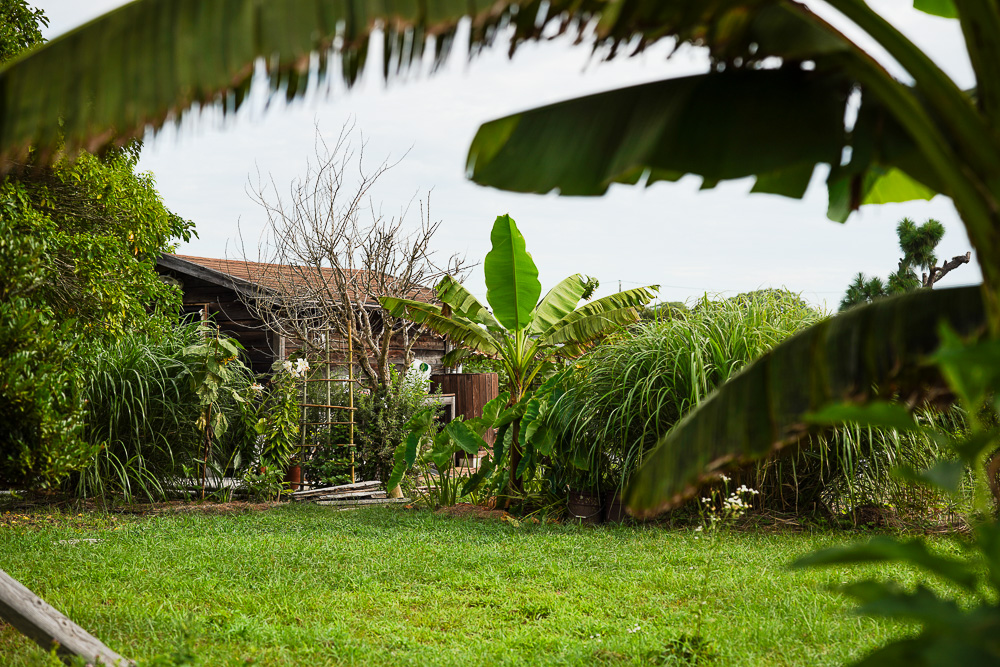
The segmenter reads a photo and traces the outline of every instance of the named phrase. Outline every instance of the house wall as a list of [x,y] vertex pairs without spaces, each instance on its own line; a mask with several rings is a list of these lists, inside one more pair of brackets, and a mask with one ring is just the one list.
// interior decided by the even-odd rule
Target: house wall
[[[269,331],[262,320],[254,316],[241,301],[235,290],[180,271],[158,266],[160,274],[178,282],[183,292],[183,311],[188,317],[212,319],[223,332],[237,339],[245,347],[250,366],[255,373],[268,373],[274,361],[292,355],[301,348],[301,342],[293,339],[285,339]],[[415,358],[430,364],[434,373],[444,372],[440,360],[447,350],[444,338],[424,332],[414,347]],[[404,353],[400,341],[390,348],[390,361],[398,367],[402,368]],[[346,350],[339,354],[335,348],[345,349],[342,342],[334,341],[331,360],[346,363]]]

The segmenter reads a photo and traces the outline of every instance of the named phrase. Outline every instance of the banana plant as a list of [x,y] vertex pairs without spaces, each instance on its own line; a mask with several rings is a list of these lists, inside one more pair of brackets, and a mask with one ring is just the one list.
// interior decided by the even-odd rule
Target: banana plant
[[[501,215],[495,221],[491,235],[492,248],[483,262],[488,301],[492,312],[451,276],[445,276],[435,288],[442,305],[389,297],[380,299],[381,305],[393,316],[407,319],[446,336],[456,348],[444,361],[452,365],[471,355],[493,359],[506,371],[510,407],[522,405],[531,385],[557,358],[570,359],[582,355],[592,342],[622,325],[637,321],[644,306],[654,298],[658,286],[631,289],[591,301],[578,307],[581,300],[591,295],[597,284],[594,279],[575,274],[563,280],[542,297],[537,268],[527,250],[524,238],[509,215]],[[513,422],[513,438],[510,453],[511,485],[517,488],[522,449],[519,414]]]

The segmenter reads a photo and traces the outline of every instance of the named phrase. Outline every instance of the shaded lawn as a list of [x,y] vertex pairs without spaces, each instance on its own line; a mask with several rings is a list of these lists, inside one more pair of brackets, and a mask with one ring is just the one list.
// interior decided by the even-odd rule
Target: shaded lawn
[[[803,534],[721,533],[714,536],[648,526],[614,528],[523,524],[448,517],[387,507],[340,512],[317,506],[287,505],[269,511],[224,515],[174,515],[124,522],[102,514],[72,515],[0,528],[0,566],[117,651],[141,661],[190,654],[195,665],[361,665],[682,664],[676,640],[700,634],[721,665],[840,665],[908,631],[905,626],[854,616],[851,602],[828,588],[864,576],[916,582],[915,574],[888,566],[791,572],[785,564],[808,551],[856,539],[842,533]],[[41,664],[45,655],[8,626],[0,626],[0,655],[5,666]],[[99,543],[59,544],[60,539],[99,538]]]

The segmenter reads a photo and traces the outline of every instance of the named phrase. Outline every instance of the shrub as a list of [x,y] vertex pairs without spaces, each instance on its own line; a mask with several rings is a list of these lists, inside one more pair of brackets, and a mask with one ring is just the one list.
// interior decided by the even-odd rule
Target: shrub
[[[423,379],[414,374],[400,375],[393,369],[390,384],[373,391],[368,389],[355,390],[354,435],[355,454],[354,461],[356,476],[358,480],[387,480],[394,465],[394,452],[407,435],[406,424],[414,415],[428,407],[428,394]],[[307,435],[307,444],[315,448],[306,466],[307,473],[319,479],[349,475],[350,453],[345,446],[349,441],[349,427],[342,423],[328,427],[313,428]],[[347,383],[335,383],[330,390],[331,405],[347,406]],[[310,389],[311,402],[324,404],[327,398],[324,383],[315,382]],[[320,422],[327,420],[325,408],[314,408],[307,411],[307,422]],[[345,410],[334,410],[331,420],[335,422],[348,422],[351,415]]]
[[[95,341],[86,346],[83,390],[88,402],[85,437],[87,441],[101,447],[100,451],[81,472],[72,476],[68,487],[79,496],[119,494],[129,497],[137,493],[150,498],[163,498],[173,481],[189,476],[203,456],[203,429],[197,426],[202,407],[191,377],[192,370],[185,361],[186,351],[203,341],[204,332],[200,323],[190,323],[166,330],[157,336],[138,333],[124,334],[111,341]],[[212,457],[216,468],[223,471],[238,460],[243,464],[249,463],[256,435],[243,420],[240,402],[233,395],[233,391],[245,393],[253,378],[252,373],[237,359],[227,365],[227,384],[212,409],[222,414],[226,427],[213,442]]]
[[[599,347],[558,378],[559,390],[553,392],[545,419],[555,436],[555,454],[549,474],[559,486],[569,484],[579,488],[623,488],[643,457],[676,422],[736,372],[786,338],[823,317],[787,291],[765,290],[717,301],[701,300],[687,312],[674,308],[669,315],[635,327]],[[761,490],[756,504],[783,511],[809,511],[823,507],[842,512],[867,504],[924,505],[931,499],[896,480],[889,471],[902,463],[917,468],[938,456],[938,447],[924,436],[870,428],[843,427],[822,438],[821,446],[799,450],[794,456],[763,462],[737,475],[737,482]],[[962,427],[961,415],[925,411],[921,419],[939,422],[950,431]]]

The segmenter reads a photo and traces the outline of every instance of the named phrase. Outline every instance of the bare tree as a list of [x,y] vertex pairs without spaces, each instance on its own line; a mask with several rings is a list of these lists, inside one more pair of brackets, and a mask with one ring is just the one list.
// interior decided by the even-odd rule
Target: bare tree
[[345,341],[351,336],[358,364],[371,389],[390,385],[391,349],[401,350],[406,367],[414,361],[413,348],[424,331],[412,324],[388,314],[378,303],[378,296],[390,296],[430,301],[434,297],[433,286],[445,273],[454,275],[465,270],[464,259],[454,254],[440,265],[434,261],[430,243],[441,223],[430,221],[430,199],[419,202],[419,225],[408,224],[406,219],[412,200],[395,217],[386,216],[372,201],[372,190],[381,177],[397,163],[384,160],[373,171],[364,168],[364,137],[353,147],[354,124],[345,124],[334,142],[329,145],[316,127],[315,161],[309,163],[305,176],[292,182],[287,197],[281,197],[272,176],[265,180],[258,171],[257,186],[248,188],[249,194],[267,213],[267,225],[258,244],[256,261],[248,258],[245,244],[240,245],[244,260],[260,262],[254,269],[255,294],[244,298],[245,305],[275,333],[298,340],[316,352],[324,346],[319,331],[329,329]]

